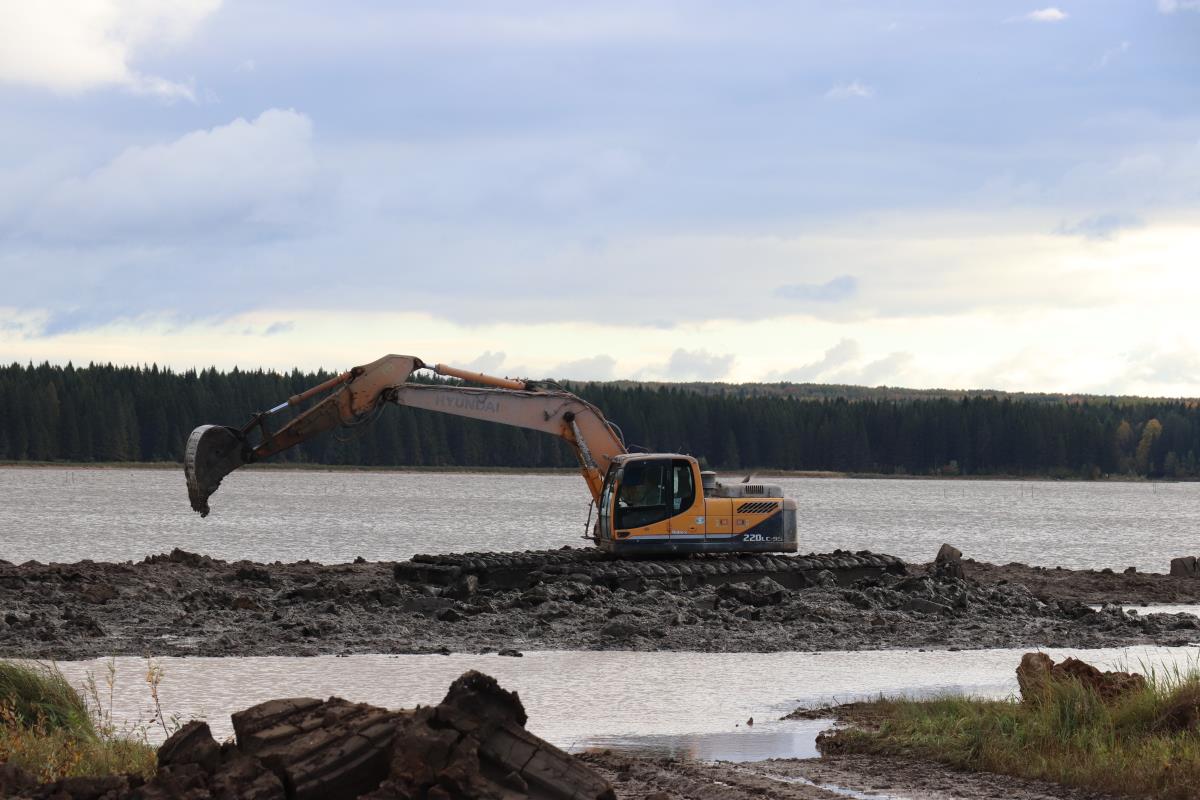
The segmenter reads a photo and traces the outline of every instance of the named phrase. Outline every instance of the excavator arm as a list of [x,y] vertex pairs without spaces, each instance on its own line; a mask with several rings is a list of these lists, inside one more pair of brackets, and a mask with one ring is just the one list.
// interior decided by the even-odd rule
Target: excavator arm
[[[226,475],[244,464],[258,462],[334,428],[350,427],[369,422],[385,402],[531,429],[557,435],[568,443],[574,452],[594,501],[599,501],[605,475],[614,457],[627,451],[618,429],[593,405],[560,388],[544,388],[535,383],[468,372],[439,364],[432,368],[436,373],[486,385],[486,389],[467,386],[407,383],[410,373],[427,366],[414,356],[388,355],[374,362],[353,369],[293,397],[265,412],[257,413],[242,429],[208,424],[195,429],[189,437],[185,453],[185,472],[192,508],[205,517],[209,512],[208,500]],[[271,415],[303,403],[325,392],[332,392],[273,432],[269,425]],[[258,444],[251,444],[257,430]]]

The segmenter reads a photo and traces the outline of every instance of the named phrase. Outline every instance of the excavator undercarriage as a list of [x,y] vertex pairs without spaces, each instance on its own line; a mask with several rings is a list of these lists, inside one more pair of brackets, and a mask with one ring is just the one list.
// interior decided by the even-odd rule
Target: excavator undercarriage
[[393,567],[398,582],[420,588],[431,587],[442,593],[459,596],[480,591],[503,591],[527,589],[542,584],[570,581],[616,589],[639,590],[656,581],[681,589],[756,581],[767,577],[788,589],[801,589],[833,580],[844,587],[864,578],[875,578],[885,574],[904,575],[905,563],[893,556],[862,551],[855,553],[839,550],[830,554],[795,556],[731,554],[725,555],[693,555],[684,559],[621,559],[598,549],[570,549],[500,553],[483,552],[456,554],[418,555]]

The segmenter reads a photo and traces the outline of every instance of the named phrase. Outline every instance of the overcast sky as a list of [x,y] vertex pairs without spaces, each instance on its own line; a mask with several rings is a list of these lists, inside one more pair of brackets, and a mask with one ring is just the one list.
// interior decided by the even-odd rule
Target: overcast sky
[[7,0],[0,2],[0,360],[339,369],[391,352],[532,377],[819,381],[934,387],[1200,395],[1200,0],[1090,0],[1050,6],[1019,2],[625,2],[286,2],[222,0]]

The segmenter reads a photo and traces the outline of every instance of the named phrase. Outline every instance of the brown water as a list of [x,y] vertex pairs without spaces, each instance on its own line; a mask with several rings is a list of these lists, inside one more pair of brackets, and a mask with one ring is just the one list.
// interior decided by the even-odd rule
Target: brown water
[[[737,761],[815,756],[814,738],[830,721],[780,721],[780,717],[801,706],[812,707],[881,694],[918,696],[960,691],[981,697],[1004,697],[1017,692],[1014,670],[1023,650],[950,651],[902,651],[744,654],[605,652],[532,652],[519,659],[494,655],[313,657],[309,658],[156,658],[166,675],[159,688],[164,710],[183,719],[206,718],[218,739],[232,733],[228,714],[258,702],[283,696],[340,697],[395,708],[440,702],[450,682],[469,668],[494,675],[504,687],[518,691],[528,711],[530,730],[567,750],[606,747]],[[1046,650],[1056,660],[1071,654],[1105,667],[1196,666],[1200,649],[1142,647],[1100,650]],[[117,722],[130,726],[152,718],[149,692],[145,684],[146,660],[118,657],[113,707]],[[58,666],[77,685],[90,671],[103,683],[107,661],[65,662]]]
[[[134,560],[178,547],[226,559],[344,562],[360,555],[371,560],[403,559],[419,552],[540,549],[582,544],[589,499],[582,480],[570,474],[526,474],[245,470],[230,475],[213,500],[213,515],[203,520],[190,511],[181,470],[0,468],[0,558],[12,561]],[[776,481],[799,503],[801,550],[870,549],[912,560],[929,561],[944,540],[955,544],[969,557],[1001,563],[1017,561],[1048,566],[1136,568],[1143,571],[1165,572],[1172,557],[1196,552],[1195,535],[1200,528],[1200,484],[818,479],[787,478]]]

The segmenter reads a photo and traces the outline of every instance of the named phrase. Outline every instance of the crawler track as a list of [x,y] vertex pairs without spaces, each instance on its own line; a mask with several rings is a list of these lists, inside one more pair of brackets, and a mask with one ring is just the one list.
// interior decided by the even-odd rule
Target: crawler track
[[413,586],[453,587],[473,575],[478,589],[497,591],[529,588],[540,583],[572,580],[615,589],[636,589],[650,581],[668,582],[681,589],[753,581],[766,577],[789,589],[798,589],[829,582],[819,574],[828,571],[840,585],[849,585],[863,578],[878,577],[886,573],[905,575],[905,563],[893,556],[862,551],[855,553],[839,550],[829,554],[812,554],[800,557],[750,554],[746,555],[703,555],[680,558],[631,560],[618,558],[596,549],[567,549],[500,553],[478,553],[418,555],[409,561],[396,563],[393,571],[398,582]]

